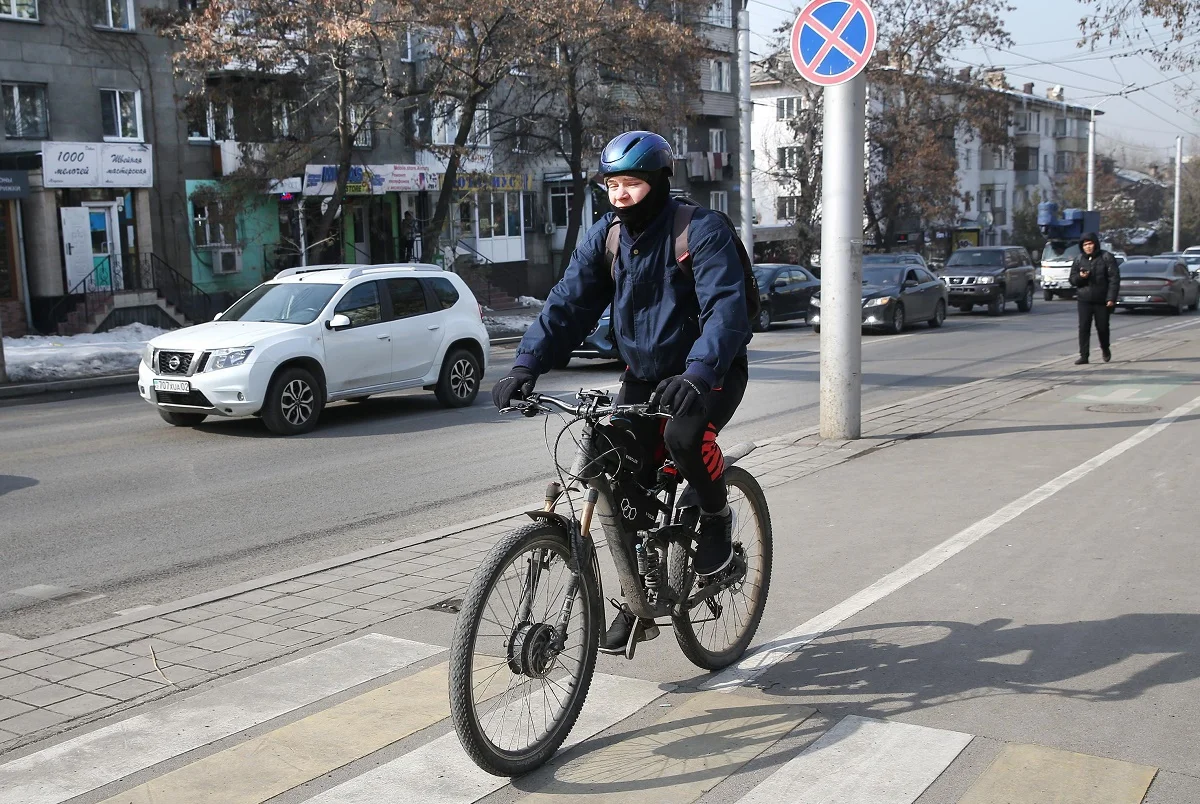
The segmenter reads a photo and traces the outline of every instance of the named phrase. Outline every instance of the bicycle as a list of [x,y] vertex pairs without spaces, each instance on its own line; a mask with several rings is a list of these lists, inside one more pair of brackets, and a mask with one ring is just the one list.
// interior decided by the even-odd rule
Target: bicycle
[[[527,512],[532,521],[504,537],[491,549],[468,587],[455,627],[450,654],[449,687],[452,719],[464,749],[481,769],[498,776],[518,776],[534,770],[550,759],[568,736],[584,704],[595,668],[604,621],[602,579],[590,529],[594,514],[599,516],[628,610],[637,617],[622,655],[632,660],[638,643],[658,636],[657,618],[669,618],[679,645],[688,660],[705,670],[719,670],[740,659],[755,634],[765,606],[770,581],[772,550],[770,517],[763,491],[750,473],[733,463],[753,450],[753,444],[727,453],[725,475],[735,516],[733,563],[715,576],[697,577],[692,567],[700,510],[692,490],[679,491],[682,479],[661,444],[664,414],[651,413],[647,405],[618,405],[603,391],[580,391],[577,406],[538,393],[508,409],[530,417],[558,409],[571,416],[554,445],[578,422],[585,422],[570,471],[548,486],[543,509]],[[576,517],[574,495],[583,492],[584,501]],[[648,427],[659,434],[653,442],[641,435]],[[570,516],[555,510],[564,501],[570,508]]]

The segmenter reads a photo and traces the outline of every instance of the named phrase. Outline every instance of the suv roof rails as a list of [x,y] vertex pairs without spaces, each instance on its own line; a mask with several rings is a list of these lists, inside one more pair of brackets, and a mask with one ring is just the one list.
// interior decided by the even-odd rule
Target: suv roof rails
[[390,264],[364,265],[333,264],[310,266],[301,266],[285,269],[274,276],[275,279],[283,278],[310,273],[315,273],[324,271],[345,270],[350,269],[346,279],[352,279],[372,271],[405,270],[421,270],[442,271],[441,267],[435,264],[413,263],[388,263]]
[[350,266],[342,264],[327,264],[329,265],[305,266],[300,266],[284,269],[275,275],[275,279],[316,272],[336,270],[342,270]]

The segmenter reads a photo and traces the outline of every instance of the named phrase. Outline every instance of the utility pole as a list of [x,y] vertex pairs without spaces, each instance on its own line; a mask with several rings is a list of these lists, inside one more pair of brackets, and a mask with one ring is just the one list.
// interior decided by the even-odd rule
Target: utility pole
[[1088,153],[1087,176],[1087,211],[1094,211],[1094,190],[1095,168],[1095,117],[1096,109],[1094,105],[1091,109],[1088,130]]
[[820,400],[820,432],[824,439],[858,439],[861,435],[862,275],[866,74],[860,73],[849,81],[824,88],[824,128],[822,194]]
[[741,237],[746,251],[753,261],[754,249],[753,222],[753,190],[752,186],[753,154],[752,131],[752,106],[750,84],[751,68],[748,0],[744,0],[738,13],[739,84],[740,171]]
[[1178,253],[1181,249],[1180,228],[1181,212],[1180,214],[1181,196],[1182,150],[1182,137],[1177,135],[1176,142],[1175,176],[1174,199],[1173,234],[1173,251]]

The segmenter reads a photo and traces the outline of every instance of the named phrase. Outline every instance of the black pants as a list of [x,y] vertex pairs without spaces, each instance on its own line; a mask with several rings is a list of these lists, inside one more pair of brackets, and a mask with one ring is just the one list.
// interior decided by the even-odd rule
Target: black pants
[[1102,352],[1107,353],[1110,349],[1110,332],[1109,323],[1111,311],[1104,302],[1096,303],[1080,299],[1077,303],[1078,307],[1079,329],[1079,348],[1081,357],[1088,357],[1090,349],[1090,334],[1093,319]]
[[[719,387],[713,389],[706,398],[703,412],[669,420],[663,433],[667,448],[678,470],[696,492],[703,510],[712,513],[720,512],[727,504],[727,490],[724,478],[724,459],[716,440],[717,434],[732,418],[743,397],[748,381],[748,365],[746,357],[734,361]],[[648,401],[657,384],[638,381],[626,376],[618,396],[618,404],[640,404]]]

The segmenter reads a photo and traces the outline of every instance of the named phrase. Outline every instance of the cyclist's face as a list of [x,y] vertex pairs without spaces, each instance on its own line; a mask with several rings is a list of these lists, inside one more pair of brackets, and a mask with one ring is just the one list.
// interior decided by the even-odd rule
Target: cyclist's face
[[623,208],[635,205],[644,198],[650,192],[650,184],[643,180],[629,176],[613,176],[606,179],[606,183],[610,203],[615,207]]

